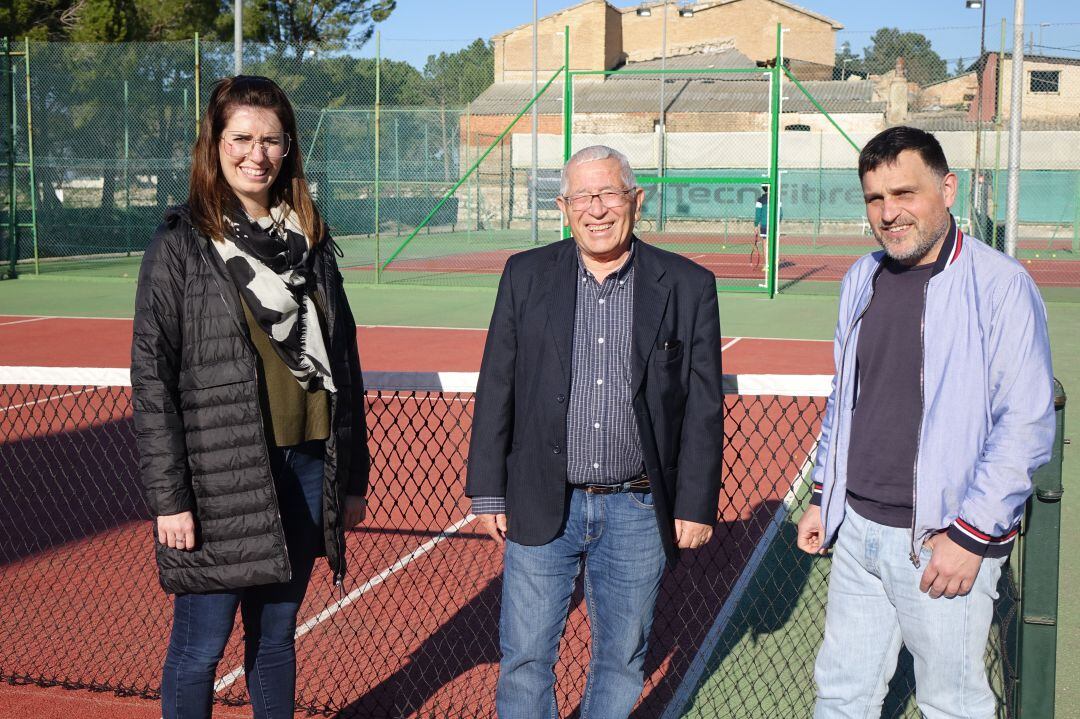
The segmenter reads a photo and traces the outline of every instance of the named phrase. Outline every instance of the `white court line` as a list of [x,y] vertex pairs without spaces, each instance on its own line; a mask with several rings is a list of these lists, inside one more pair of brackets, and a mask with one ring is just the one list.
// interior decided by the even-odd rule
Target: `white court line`
[[0,326],[4,326],[35,322],[54,318],[50,316],[37,316],[29,318],[11,321],[0,322]]
[[743,337],[735,337],[721,347],[721,352],[725,351],[743,339]]
[[[385,582],[389,577],[408,566],[411,562],[429,552],[437,545],[455,534],[474,520],[476,516],[470,513],[466,517],[451,525],[434,537],[410,552],[403,555],[392,565],[371,578],[344,597],[298,626],[294,635],[297,640],[341,610],[354,602],[361,596]],[[214,691],[219,692],[235,683],[245,672],[242,664],[215,682]]]
[[75,396],[92,391],[96,388],[90,388],[72,392],[70,392],[55,396],[53,396],[19,404],[8,406],[0,409],[0,413],[32,406],[39,404],[53,401],[68,397]]
[[487,332],[487,327],[455,327],[435,326],[389,325],[367,324],[360,324],[356,327],[367,329],[407,329],[430,330],[463,331],[470,331]]
[[666,709],[661,719],[676,719],[681,716],[690,696],[698,687],[707,666],[736,609],[771,545],[778,535],[782,524],[796,504],[798,492],[811,471],[820,436],[820,432],[802,466],[797,477],[778,508],[723,605]]

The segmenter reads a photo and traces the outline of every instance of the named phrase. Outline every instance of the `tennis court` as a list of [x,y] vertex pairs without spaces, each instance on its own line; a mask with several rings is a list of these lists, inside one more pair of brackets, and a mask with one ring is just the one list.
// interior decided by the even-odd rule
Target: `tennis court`
[[[501,558],[495,543],[475,533],[462,490],[475,380],[485,332],[473,329],[359,327],[358,336],[366,372],[373,467],[370,520],[348,536],[349,580],[340,592],[318,570],[300,617],[298,708],[344,716],[490,716],[498,659],[497,624]],[[131,320],[0,316],[0,443],[7,539],[0,567],[0,602],[9,609],[0,618],[0,664],[9,681],[92,688],[137,696],[132,705],[146,706],[155,695],[171,613],[154,575],[150,526],[138,489],[126,370]],[[812,700],[810,662],[820,636],[827,564],[795,554],[792,523],[807,495],[805,477],[828,387],[832,344],[825,342],[728,337],[723,339],[727,398],[725,480],[714,540],[664,579],[649,656],[646,688],[635,716],[805,716]],[[573,716],[581,695],[589,641],[581,595],[575,597],[558,669],[560,703],[564,716]],[[225,704],[244,702],[241,645],[237,631],[221,665],[217,696]],[[896,687],[893,716],[904,715],[909,685]],[[96,710],[89,698],[76,713],[86,716],[113,716],[113,708]],[[996,650],[992,657],[1002,691],[1002,664]],[[1012,603],[1005,601],[1001,625],[1008,625]]]

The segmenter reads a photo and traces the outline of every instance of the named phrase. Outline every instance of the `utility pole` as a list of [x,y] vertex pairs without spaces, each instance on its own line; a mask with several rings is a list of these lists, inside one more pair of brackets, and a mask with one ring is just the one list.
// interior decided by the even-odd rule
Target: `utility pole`
[[1024,81],[1023,59],[1024,53],[1024,10],[1025,0],[1014,0],[1014,22],[1010,113],[1008,169],[1005,250],[1009,256],[1015,257],[1017,248],[1018,220],[1020,151],[1022,110],[1022,101]]

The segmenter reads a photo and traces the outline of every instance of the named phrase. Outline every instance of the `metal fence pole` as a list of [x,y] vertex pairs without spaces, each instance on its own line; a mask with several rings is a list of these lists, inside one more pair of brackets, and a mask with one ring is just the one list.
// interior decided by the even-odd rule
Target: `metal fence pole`
[[1062,485],[1062,467],[1066,395],[1061,384],[1055,380],[1055,409],[1056,433],[1050,461],[1033,475],[1034,493],[1026,520],[1022,549],[1021,575],[1021,614],[1018,659],[1019,677],[1018,716],[1022,719],[1049,719],[1054,717],[1061,511]]
[[[532,114],[531,141],[530,210],[532,244],[538,244],[538,204],[537,191],[538,181],[537,177],[538,169],[538,126],[539,108],[538,103],[533,105]],[[538,29],[537,0],[533,1],[533,26],[532,49],[533,56],[532,79],[532,95],[536,97],[538,89]],[[513,182],[513,174],[511,169],[511,182]]]
[[124,215],[124,227],[126,255],[130,256],[132,251],[131,240],[130,203],[130,138],[129,115],[129,82],[126,78],[123,82],[123,171],[125,206]]
[[18,243],[17,236],[17,216],[15,155],[16,151],[16,116],[15,101],[16,97],[11,38],[5,37],[4,91],[8,96],[8,116],[5,123],[7,129],[8,143],[7,169],[9,182],[8,215],[8,269],[5,277],[13,280],[17,275]]
[[765,253],[767,267],[765,279],[769,298],[774,298],[777,291],[777,270],[778,258],[777,245],[780,198],[779,187],[779,140],[781,101],[781,79],[783,70],[782,49],[782,25],[778,23],[776,27],[776,51],[775,64],[771,71],[770,96],[770,131],[771,139],[769,173],[769,184],[768,223]]
[[375,35],[376,45],[375,90],[374,127],[374,225],[376,256],[376,284],[380,283],[382,270],[381,264],[380,225],[380,122],[381,100],[381,50],[380,45],[381,31],[376,31]]
[[1018,220],[1020,155],[1023,85],[1024,76],[1023,63],[1024,0],[1015,0],[1010,108],[1008,190],[1006,213],[1005,252],[1015,258],[1018,238]]
[[32,107],[32,86],[29,38],[24,38],[25,79],[28,153],[31,218],[31,233],[35,274],[40,274],[40,263],[37,224],[37,189],[36,185],[33,134]]

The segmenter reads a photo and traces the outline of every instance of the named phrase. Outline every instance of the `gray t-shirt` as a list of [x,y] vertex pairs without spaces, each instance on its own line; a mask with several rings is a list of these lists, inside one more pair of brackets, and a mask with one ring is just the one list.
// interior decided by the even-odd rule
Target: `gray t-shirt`
[[932,275],[933,263],[909,268],[888,258],[876,279],[872,301],[861,321],[857,350],[857,390],[848,455],[848,502],[862,516],[885,526],[910,527],[912,522],[916,458],[922,409],[921,371],[922,357],[922,320],[926,284]]

